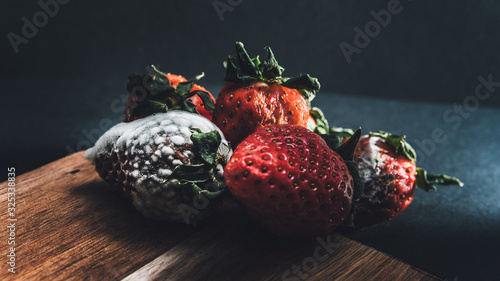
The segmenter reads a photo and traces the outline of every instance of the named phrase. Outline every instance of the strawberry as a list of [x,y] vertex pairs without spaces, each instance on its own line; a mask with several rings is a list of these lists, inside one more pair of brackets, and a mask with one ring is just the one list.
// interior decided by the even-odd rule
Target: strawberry
[[[301,126],[295,125],[271,125],[258,130],[247,138],[237,147],[224,171],[225,182],[229,191],[244,207],[250,216],[274,234],[286,236],[306,236],[324,234],[332,231],[350,215],[352,198],[357,198],[362,187],[355,163],[351,161],[357,139],[353,138],[347,143],[333,151],[320,136]],[[355,135],[360,136],[360,131]]]
[[458,179],[444,175],[427,174],[425,170],[416,167],[416,154],[412,147],[404,140],[405,135],[395,135],[380,131],[363,137],[359,141],[354,154],[354,160],[358,165],[360,175],[364,185],[364,195],[355,202],[356,211],[354,217],[354,226],[359,229],[383,222],[396,216],[409,206],[414,197],[415,189],[419,188],[425,191],[436,190],[434,184],[449,185],[463,185]]
[[98,173],[109,185],[131,200],[133,204],[144,216],[158,220],[191,223],[208,215],[213,207],[219,202],[224,189],[219,189],[222,185],[222,167],[229,159],[231,151],[220,130],[207,119],[199,115],[183,111],[172,110],[165,113],[160,113],[127,123],[120,123],[109,130],[97,141],[94,147],[86,151],[85,158],[93,162]]
[[168,110],[183,110],[194,113],[198,113],[212,121],[212,113],[214,106],[215,98],[205,88],[194,83],[203,77],[203,74],[189,80],[180,75],[166,74],[161,72],[152,65],[152,69],[155,75],[145,74],[146,75],[133,74],[128,77],[127,89],[130,93],[124,112],[124,122],[128,122],[148,116],[153,113],[164,112]]
[[223,61],[226,71],[225,79],[227,82],[219,92],[213,116],[213,121],[224,133],[233,148],[237,146],[242,140],[255,131],[267,125],[280,124],[291,124],[306,127],[309,117],[309,105],[315,94],[319,90],[320,85],[317,79],[305,74],[295,78],[287,78],[281,76],[284,70],[277,62],[271,49],[266,47],[268,54],[267,60],[261,63],[258,57],[250,58],[242,43],[236,42],[236,55],[230,56]]

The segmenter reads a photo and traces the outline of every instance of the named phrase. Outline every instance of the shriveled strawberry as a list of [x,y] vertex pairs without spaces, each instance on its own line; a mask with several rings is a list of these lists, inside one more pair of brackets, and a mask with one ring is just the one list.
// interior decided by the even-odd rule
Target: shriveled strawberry
[[[355,137],[334,152],[320,136],[301,126],[293,125],[271,125],[258,130],[247,138],[237,147],[224,171],[226,185],[234,197],[240,201],[250,216],[274,234],[288,236],[302,236],[317,235],[330,232],[342,223],[350,214],[352,197],[357,198],[362,187],[355,163],[351,161],[354,149],[357,141]],[[355,192],[355,181],[358,188]],[[359,139],[360,131],[356,134]]]
[[236,55],[228,57],[224,62],[226,73],[225,79],[227,83],[221,90],[218,96],[213,116],[213,121],[224,133],[233,147],[237,146],[242,140],[255,131],[267,125],[280,124],[291,124],[306,127],[309,117],[309,105],[315,94],[319,90],[320,85],[317,79],[305,74],[295,78],[287,78],[281,76],[284,70],[277,62],[270,48],[266,47],[268,54],[267,60],[261,63],[258,57],[253,58],[249,56],[241,42],[236,42]]
[[194,113],[198,113],[212,121],[215,98],[203,87],[194,83],[203,77],[201,74],[193,79],[188,80],[182,76],[168,73],[166,74],[161,72],[152,66],[155,75],[145,74],[146,75],[133,74],[128,77],[127,90],[131,93],[125,107],[124,114],[124,122],[128,122],[148,116],[154,113],[165,112],[168,110],[183,110]]
[[[222,178],[223,165],[229,160],[231,150],[217,127],[207,119],[199,115],[183,111],[172,110],[166,113],[160,113],[127,123],[120,123],[109,130],[99,139],[93,148],[86,151],[85,158],[93,162],[99,175],[112,187],[131,200],[134,206],[146,217],[173,222],[193,223],[197,220],[206,217],[217,204],[224,192]],[[201,201],[197,207],[197,200]]]
[[445,185],[463,185],[458,179],[444,175],[427,174],[425,170],[416,167],[416,154],[412,147],[404,140],[405,135],[395,135],[380,131],[363,137],[360,139],[354,154],[354,161],[358,163],[359,172],[364,184],[364,195],[359,199],[355,201],[356,212],[354,218],[354,226],[359,229],[383,222],[396,216],[409,206],[414,197],[415,189],[419,188],[425,191],[436,190],[434,184]]

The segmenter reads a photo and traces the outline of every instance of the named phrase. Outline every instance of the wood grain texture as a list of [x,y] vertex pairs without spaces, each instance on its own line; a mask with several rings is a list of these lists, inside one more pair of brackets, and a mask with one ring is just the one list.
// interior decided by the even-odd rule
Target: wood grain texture
[[[296,241],[273,237],[262,231],[251,222],[233,200],[229,199],[214,215],[196,227],[169,224],[146,220],[125,200],[108,188],[79,152],[16,178],[17,215],[16,230],[16,274],[8,273],[6,263],[2,262],[0,280],[226,280],[350,280],[441,280],[436,277],[412,267],[385,254],[336,234],[328,236]],[[6,261],[8,231],[2,226],[0,241],[2,258]],[[7,182],[0,185],[0,203],[7,205]],[[332,240],[330,254],[317,239],[323,241]],[[2,208],[1,220],[5,226],[7,220],[6,205]]]

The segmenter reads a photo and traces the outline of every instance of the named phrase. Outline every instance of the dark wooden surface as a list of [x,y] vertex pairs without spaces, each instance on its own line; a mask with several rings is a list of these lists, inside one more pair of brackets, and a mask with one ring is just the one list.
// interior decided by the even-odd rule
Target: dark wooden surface
[[[383,253],[337,234],[317,238],[326,241],[330,239],[335,246],[331,253],[320,251],[322,261],[313,261],[315,249],[321,245],[315,238],[295,241],[269,236],[250,222],[235,202],[230,199],[210,218],[196,227],[177,225],[146,220],[126,201],[108,188],[95,172],[92,165],[83,159],[81,151],[16,178],[16,274],[9,273],[6,261],[8,232],[4,227],[0,233],[0,243],[3,260],[0,275],[0,280],[237,280],[336,280],[438,280],[440,279]],[[0,191],[0,201],[7,205],[7,183],[3,182]],[[4,206],[0,218],[4,226],[7,220],[7,210]],[[300,266],[300,274],[294,272]]]

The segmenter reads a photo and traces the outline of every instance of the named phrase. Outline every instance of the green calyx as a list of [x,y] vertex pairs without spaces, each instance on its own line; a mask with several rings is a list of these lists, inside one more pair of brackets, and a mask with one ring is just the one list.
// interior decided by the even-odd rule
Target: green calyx
[[417,155],[415,151],[408,142],[404,140],[406,136],[404,135],[394,135],[390,133],[383,131],[379,131],[375,133],[370,133],[370,137],[378,137],[382,138],[385,142],[387,144],[395,149],[396,153],[403,155],[411,161],[415,163],[417,159]]
[[295,78],[281,77],[285,69],[278,64],[270,47],[264,47],[268,53],[268,57],[264,62],[260,62],[259,57],[250,57],[241,42],[236,42],[236,54],[229,56],[222,62],[226,70],[225,80],[231,82],[241,82],[245,83],[259,81],[270,83],[277,83],[285,87],[296,89],[303,95],[305,99],[309,102],[313,99],[316,93],[320,88],[320,84],[317,78],[313,78],[307,74],[303,74]]
[[339,135],[342,139],[346,138],[350,138],[354,133],[354,132],[352,129],[348,128],[334,127],[330,127],[330,134],[334,134]]
[[339,154],[343,159],[353,179],[353,194],[351,208],[349,215],[343,223],[343,226],[348,227],[352,227],[355,210],[355,201],[362,197],[364,193],[364,185],[361,178],[359,174],[358,165],[353,160],[354,152],[356,148],[358,142],[361,136],[361,129],[356,130],[344,144],[342,144],[342,139],[341,135],[337,133],[331,134],[321,135],[330,148]]
[[132,106],[128,117],[141,117],[156,113],[166,112],[169,110],[180,110],[197,113],[196,106],[188,99],[197,94],[203,102],[204,108],[208,111],[214,110],[215,104],[208,92],[202,91],[191,91],[195,83],[203,77],[203,73],[188,81],[180,83],[174,88],[164,73],[152,66],[155,75],[148,74],[140,75],[136,73],[129,75],[126,88],[131,93],[135,95],[137,99]]
[[310,110],[310,115],[314,120],[315,124],[309,124],[308,122],[308,129],[316,133],[321,135],[325,134],[329,134],[329,127],[328,122],[324,115],[324,114],[320,109],[316,107],[312,107]]
[[354,156],[354,152],[356,148],[358,142],[361,136],[361,129],[357,129],[354,133],[345,143],[337,147],[335,150],[344,160],[350,172],[354,182],[354,186],[353,201],[359,199],[364,193],[364,185],[359,175],[358,166],[353,160]]
[[434,185],[457,185],[461,187],[464,185],[458,178],[453,177],[442,174],[428,174],[427,171],[421,168],[417,168],[416,175],[416,179],[415,186],[418,188],[428,192],[432,190],[438,190]]
[[349,138],[356,133],[351,129],[347,128],[335,127],[330,127],[328,133],[331,139],[335,138],[337,143],[340,145],[344,139]]
[[[216,178],[216,169],[219,164],[224,164],[222,160],[226,157],[220,154],[219,150],[222,140],[220,133],[217,131],[213,131],[206,133],[201,132],[201,130],[197,129],[192,133],[190,138],[196,153],[201,158],[201,164],[189,165],[182,164],[175,167],[172,173],[164,180],[168,182],[176,179],[184,189],[187,194],[200,202],[208,202],[206,206],[200,210],[200,214],[211,210],[222,202],[223,195],[226,191],[223,179]],[[196,223],[195,219],[192,223]]]

